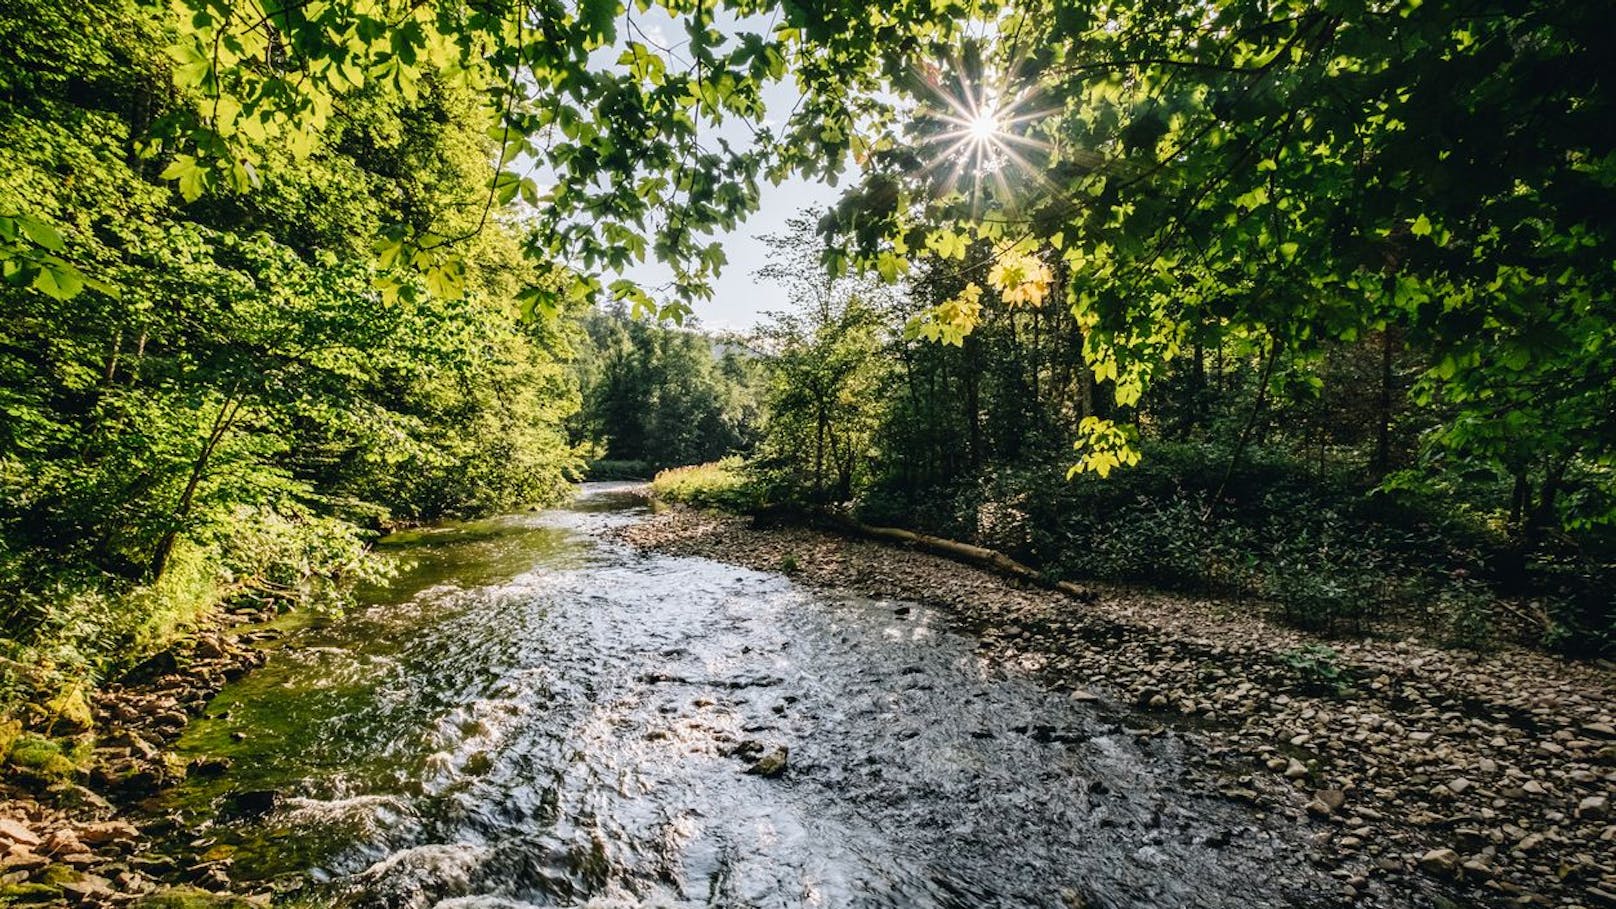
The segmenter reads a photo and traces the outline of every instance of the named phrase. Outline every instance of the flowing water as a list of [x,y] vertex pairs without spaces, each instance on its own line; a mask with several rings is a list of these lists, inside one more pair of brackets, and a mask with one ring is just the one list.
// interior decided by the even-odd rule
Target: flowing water
[[[779,907],[1286,906],[1312,902],[1320,884],[1301,862],[1297,829],[1267,826],[1235,803],[1186,791],[1174,737],[1148,736],[993,663],[936,608],[803,589],[787,578],[702,559],[643,553],[604,538],[603,531],[644,515],[617,485],[589,484],[571,507],[434,529],[390,541],[413,566],[353,613],[314,622],[281,640],[267,665],[226,688],[180,743],[187,756],[228,756],[224,774],[187,783],[173,803],[205,858],[231,857],[236,881],[306,882],[300,900],[364,907],[665,906]],[[786,747],[790,764],[776,776],[747,773],[759,756]]]

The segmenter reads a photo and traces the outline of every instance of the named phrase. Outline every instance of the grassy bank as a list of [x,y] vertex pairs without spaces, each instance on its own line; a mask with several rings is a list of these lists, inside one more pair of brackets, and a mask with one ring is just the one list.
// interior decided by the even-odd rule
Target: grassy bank
[[762,488],[756,476],[741,458],[729,457],[718,461],[664,470],[657,473],[652,482],[653,496],[659,501],[705,508],[717,508],[740,512],[756,511],[764,502]]
[[634,481],[650,479],[657,471],[650,462],[639,460],[627,460],[599,459],[590,462],[586,467],[585,478],[591,481]]
[[155,581],[132,581],[66,561],[12,558],[0,565],[1,585],[15,592],[0,605],[0,717],[11,717],[30,730],[75,733],[89,724],[76,718],[87,692],[192,634],[222,603],[248,600],[267,610],[341,604],[355,581],[385,579],[389,564],[369,550],[370,534],[344,522],[305,515],[295,519],[273,512],[242,508],[233,523],[221,523],[193,537],[179,537],[165,570]]

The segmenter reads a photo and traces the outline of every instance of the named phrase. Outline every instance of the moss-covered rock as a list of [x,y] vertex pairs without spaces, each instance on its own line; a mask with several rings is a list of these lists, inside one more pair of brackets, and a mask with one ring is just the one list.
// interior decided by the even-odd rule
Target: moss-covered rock
[[84,692],[83,683],[75,683],[65,688],[45,706],[50,718],[50,731],[59,735],[77,735],[92,730],[96,720]]
[[0,757],[8,755],[16,739],[21,735],[22,725],[18,720],[9,718],[0,718]]
[[82,881],[85,877],[84,873],[70,866],[63,864],[51,864],[40,870],[33,878],[34,882],[42,884],[58,890],[64,885],[76,883]]
[[7,753],[6,762],[13,767],[42,778],[63,778],[72,776],[76,769],[74,763],[62,750],[58,743],[46,737],[30,733],[25,733],[16,737]]
[[182,886],[162,889],[142,897],[131,904],[132,909],[262,909],[261,905],[244,897],[232,894],[220,894],[189,886]]
[[24,883],[0,884],[0,906],[9,905],[31,905],[52,902],[60,899],[62,894],[59,888],[36,882],[22,882]]

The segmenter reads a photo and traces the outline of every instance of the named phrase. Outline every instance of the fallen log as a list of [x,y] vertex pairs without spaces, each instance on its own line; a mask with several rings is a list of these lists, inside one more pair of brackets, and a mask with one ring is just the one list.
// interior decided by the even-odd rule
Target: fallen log
[[842,513],[822,511],[815,514],[819,519],[840,530],[868,538],[910,545],[927,552],[1008,575],[1045,588],[1059,591],[1086,602],[1096,599],[1093,591],[1068,581],[1051,579],[1044,573],[993,549],[900,528],[868,525]]

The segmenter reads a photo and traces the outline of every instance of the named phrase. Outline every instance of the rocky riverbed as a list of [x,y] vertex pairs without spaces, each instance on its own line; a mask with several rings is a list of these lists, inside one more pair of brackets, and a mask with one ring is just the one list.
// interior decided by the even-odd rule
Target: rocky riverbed
[[224,768],[203,763],[187,766],[167,750],[191,720],[203,712],[210,698],[229,681],[263,662],[265,654],[251,645],[276,633],[257,624],[274,614],[249,605],[216,614],[203,629],[138,666],[121,683],[104,687],[71,712],[37,719],[35,735],[27,735],[37,756],[20,766],[16,747],[0,785],[0,905],[77,906],[141,905],[145,909],[240,909],[250,901],[234,893],[223,863],[162,852],[155,843],[167,841],[166,819],[152,809],[151,799],[188,774],[211,774]]
[[1166,734],[1183,737],[1201,785],[1316,829],[1313,859],[1338,880],[1346,897],[1409,905],[1616,906],[1616,696],[1616,672],[1609,664],[1578,664],[1512,648],[1485,655],[1439,649],[1413,640],[1320,640],[1264,621],[1253,608],[1151,592],[1097,586],[1089,598],[1025,587],[987,572],[907,549],[798,527],[758,527],[748,519],[677,508],[619,530],[622,539],[645,548],[789,573],[801,583],[920,602],[948,610],[959,626],[979,636],[984,657],[1011,665],[1075,698],[1146,715]]

